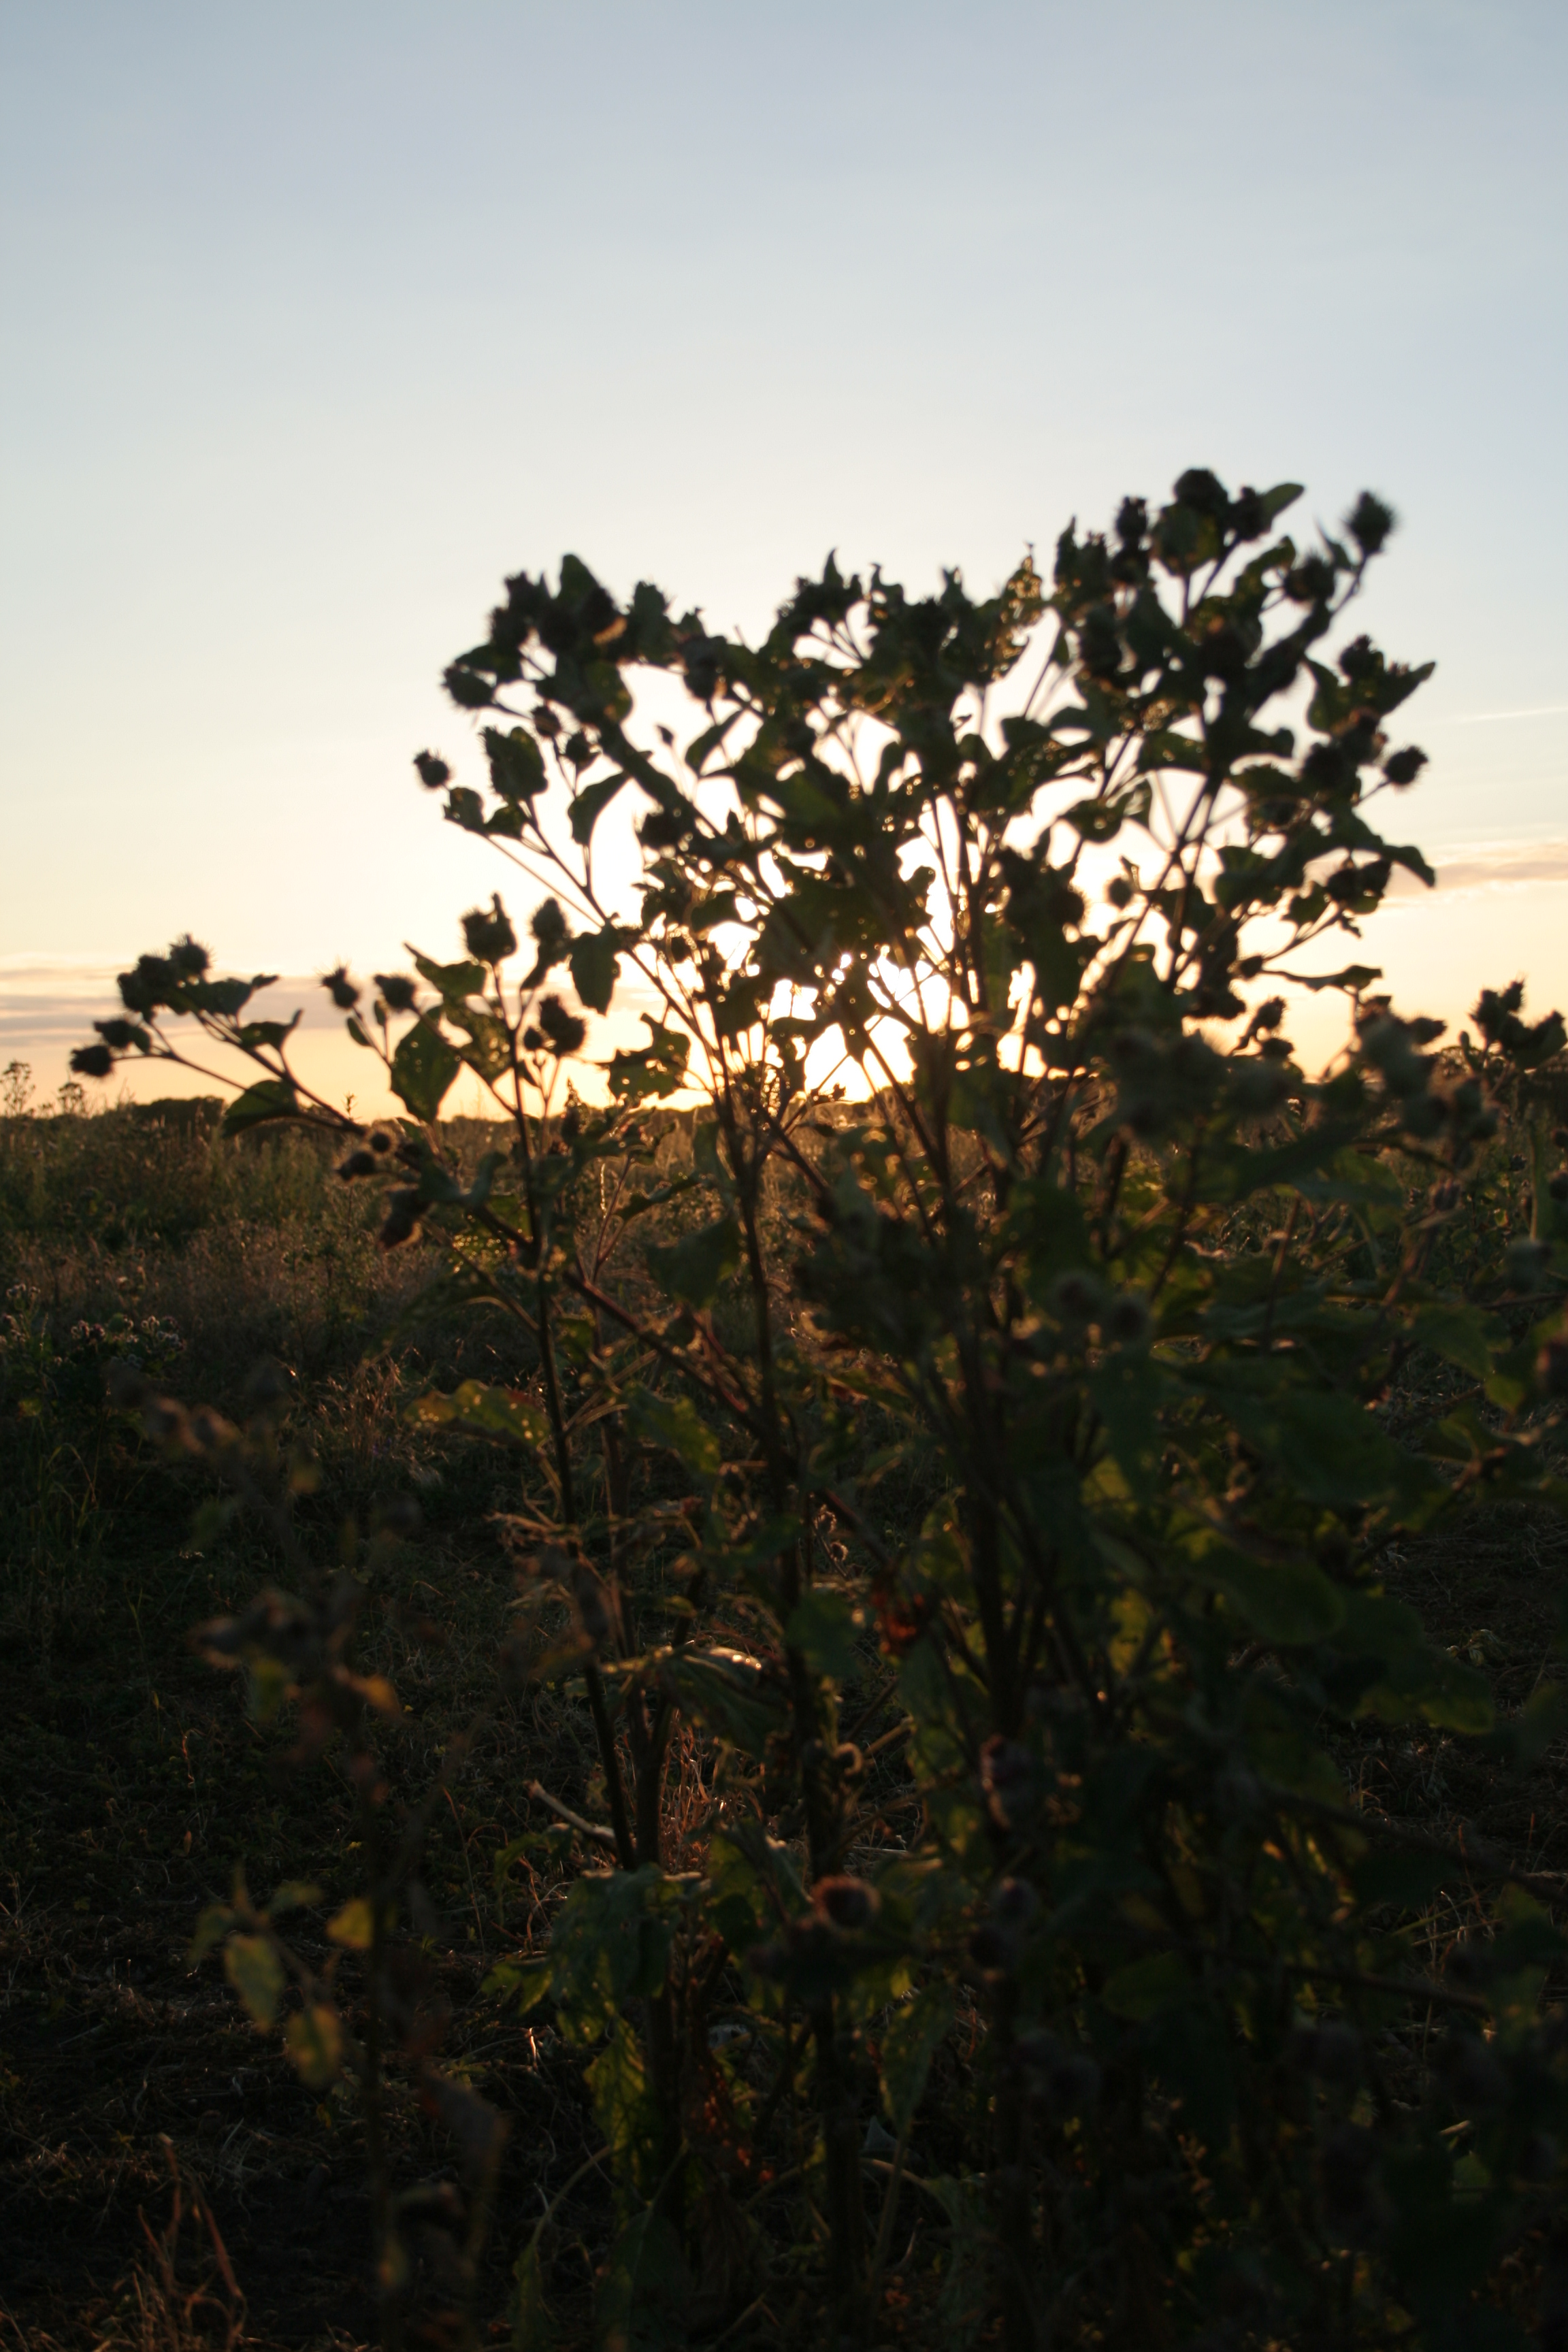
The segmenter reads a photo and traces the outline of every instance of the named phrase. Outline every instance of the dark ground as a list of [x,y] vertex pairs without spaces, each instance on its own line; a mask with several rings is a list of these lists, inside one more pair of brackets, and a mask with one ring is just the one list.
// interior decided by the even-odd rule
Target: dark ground
[[[207,1181],[210,1139],[187,1125],[154,1133],[115,1114],[69,1136],[16,1136],[0,1165],[0,1242],[9,1315],[0,1463],[0,2340],[32,2347],[177,2346],[230,2336],[258,2346],[359,2346],[372,2331],[363,2137],[352,2092],[307,2093],[276,2042],[250,2028],[214,1954],[192,1967],[190,1937],[204,1906],[228,1896],[237,1867],[259,1901],[285,1878],[315,1879],[330,1909],[350,1891],[354,1811],[331,1760],[290,1764],[289,1731],[248,1721],[243,1685],[195,1654],[191,1628],[245,1601],[279,1570],[245,1524],[195,1542],[199,1479],[163,1463],[101,1407],[102,1365],[156,1317],[178,1325],[167,1384],[232,1411],[247,1367],[263,1353],[288,1365],[310,1407],[324,1474],[317,1543],[330,1550],[340,1515],[411,1491],[422,1504],[426,1532],[381,1562],[366,1599],[367,1664],[394,1675],[406,1717],[389,1744],[395,1784],[422,1792],[453,1730],[489,1717],[432,1832],[425,1877],[441,1916],[432,1955],[451,2016],[441,2063],[484,2092],[512,2122],[500,2182],[488,2307],[502,2310],[520,2226],[590,2152],[575,2069],[479,1990],[489,1960],[522,1947],[564,1878],[570,1851],[522,1792],[547,1756],[554,1787],[578,1794],[588,1774],[587,1720],[569,1700],[519,1706],[500,1696],[493,1666],[514,1583],[484,1515],[512,1499],[501,1452],[403,1431],[395,1406],[433,1375],[357,1360],[421,1272],[377,1260],[360,1203],[324,1185],[319,1161],[287,1141]],[[392,2094],[400,2182],[449,2176],[451,2148],[406,2090]],[[593,2173],[563,2209],[556,2268],[571,2296],[575,2225],[593,2242],[608,2191]],[[490,1343],[450,1336],[444,1372],[494,1370]],[[296,1940],[307,1958],[327,1951],[308,1913]],[[529,1842],[496,1885],[494,1856],[520,1835]],[[444,2249],[434,2229],[421,2252],[437,2284]]]
[[[430,1375],[360,1353],[398,1302],[353,1203],[323,1189],[320,1165],[296,1146],[255,1155],[213,1192],[202,1133],[111,1136],[99,1119],[61,1173],[43,1183],[14,1136],[0,1164],[0,1259],[11,1314],[0,1456],[0,2343],[42,2352],[179,2352],[204,2343],[349,2351],[373,2334],[362,2135],[351,2092],[308,2093],[272,2038],[251,2030],[212,1955],[192,1967],[189,1939],[204,1905],[226,1896],[239,1865],[258,1899],[285,1878],[310,1878],[342,1901],[354,1811],[331,1760],[290,1766],[288,1731],[248,1722],[240,1683],[204,1663],[188,1640],[192,1625],[247,1599],[273,1570],[260,1539],[239,1527],[199,1546],[193,1538],[194,1478],[156,1460],[100,1405],[104,1339],[68,1337],[73,1321],[173,1315],[181,1328],[169,1385],[226,1405],[259,1352],[286,1360],[314,1408],[325,1475],[321,1529],[390,1488],[420,1496],[426,1533],[399,1549],[368,1596],[373,1664],[393,1675],[406,1711],[392,1769],[410,1791],[427,1787],[452,1731],[480,1713],[489,1722],[433,1832],[426,1878],[442,1915],[432,1954],[451,2015],[442,2059],[510,2118],[482,2304],[492,2336],[507,2336],[508,2270],[531,2222],[595,2147],[576,2063],[480,1989],[489,1962],[542,1939],[571,1850],[523,1792],[534,1772],[578,1802],[591,1773],[586,1713],[568,1696],[517,1703],[498,1696],[494,1663],[514,1584],[484,1514],[508,1500],[504,1456],[403,1430],[392,1407]],[[1484,1666],[1504,1709],[1521,1706],[1552,1658],[1568,1542],[1507,1509],[1458,1542],[1410,1550],[1389,1577],[1437,1636]],[[1517,1779],[1458,1737],[1376,1727],[1340,1750],[1365,1801],[1437,1829],[1478,1833],[1533,1870],[1568,1870],[1568,1748]],[[571,2318],[609,2232],[608,2185],[591,2168],[563,2206],[552,2243],[552,2299]],[[400,2181],[451,2179],[451,2147],[406,2088],[394,2095],[393,2128]],[[437,2294],[450,2241],[432,2223],[417,2248]],[[1431,1916],[1435,1957],[1458,1929],[1464,1905],[1444,1896]],[[16,1332],[43,1314],[55,1336],[53,1370]],[[480,1369],[493,1342],[480,1333],[459,1365],[449,1336],[441,1371]],[[443,1623],[440,1646],[417,1626],[425,1610]],[[497,1876],[496,1856],[517,1838],[528,1843]],[[153,1200],[138,1226],[125,1198]]]

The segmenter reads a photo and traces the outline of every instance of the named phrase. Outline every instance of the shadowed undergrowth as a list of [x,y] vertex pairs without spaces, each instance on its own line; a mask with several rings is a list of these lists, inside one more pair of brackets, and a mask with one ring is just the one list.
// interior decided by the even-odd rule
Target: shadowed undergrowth
[[[1235,493],[1196,467],[1158,512],[1130,498],[1108,534],[1063,532],[1049,585],[1026,558],[993,599],[824,574],[800,583],[761,643],[716,636],[645,583],[622,605],[573,557],[555,585],[519,573],[447,687],[480,725],[485,793],[425,751],[419,781],[546,896],[515,926],[500,896],[462,916],[459,961],[322,984],[406,1114],[366,1127],[308,1088],[276,1024],[192,937],[141,958],[72,1067],[86,1080],[213,1044],[247,1057],[252,1081],[226,1111],[11,1121],[4,1148],[5,1580],[15,2262],[33,2340],[513,2343],[629,2352],[822,2342],[1510,2352],[1562,2336],[1568,2112],[1557,1654],[1568,1223],[1560,1014],[1525,1020],[1521,984],[1480,992],[1468,1034],[1395,1013],[1352,943],[1415,848],[1381,829],[1425,758],[1389,730],[1425,674],[1338,630],[1394,520],[1371,495],[1310,547],[1276,532],[1297,486]],[[578,1098],[572,1078],[628,963],[663,1010]],[[639,809],[636,909],[599,897],[594,832],[624,792]],[[1309,1076],[1287,1027],[1295,988],[1339,992],[1344,1051]],[[493,1132],[439,1120],[465,1068],[504,1119]],[[637,715],[649,678],[695,733]]]

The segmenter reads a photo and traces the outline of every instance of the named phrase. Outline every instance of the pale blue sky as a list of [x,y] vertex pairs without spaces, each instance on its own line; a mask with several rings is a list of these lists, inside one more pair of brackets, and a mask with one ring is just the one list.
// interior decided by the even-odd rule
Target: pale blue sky
[[1234,481],[1300,478],[1329,518],[1365,482],[1392,499],[1405,522],[1366,615],[1395,653],[1440,660],[1415,730],[1436,756],[1409,828],[1434,845],[1568,840],[1564,258],[1568,15],[1558,0],[1059,5],[447,0],[439,3],[13,0],[0,13],[0,958],[111,961],[191,923],[228,960],[300,969],[447,931],[483,871],[411,785],[411,751],[465,740],[436,689],[441,665],[476,635],[503,572],[577,550],[617,586],[647,572],[721,621],[752,625],[830,546],[928,583],[945,561],[988,586],[1029,541],[1205,462]]

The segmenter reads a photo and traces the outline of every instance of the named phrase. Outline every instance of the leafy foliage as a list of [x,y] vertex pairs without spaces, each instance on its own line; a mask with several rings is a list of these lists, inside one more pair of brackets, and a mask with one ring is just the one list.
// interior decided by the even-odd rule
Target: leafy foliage
[[[1372,497],[1317,546],[1278,533],[1296,488],[1235,494],[1195,468],[1157,513],[1128,499],[1108,534],[1064,532],[1048,585],[1027,561],[992,599],[841,575],[801,582],[760,644],[715,635],[645,583],[622,605],[571,556],[554,585],[520,574],[447,685],[483,726],[489,798],[420,755],[447,814],[549,890],[520,936],[500,898],[463,919],[468,961],[326,986],[409,1116],[365,1129],[298,1079],[284,1029],[244,1021],[254,982],[215,981],[190,940],[139,963],[79,1069],[184,1054],[182,1019],[258,1069],[230,1120],[288,1116],[339,1133],[342,1177],[382,1188],[388,1249],[423,1228],[448,1244],[443,1293],[512,1317],[526,1372],[414,1407],[519,1447],[517,1683],[581,1678],[599,1750],[598,1822],[534,1783],[534,1798],[595,1853],[552,1935],[493,1979],[575,2049],[616,2173],[621,2227],[598,2290],[597,2341],[658,2344],[734,2325],[770,2262],[855,2341],[872,2330],[900,2200],[945,2217],[942,2340],[972,2340],[994,2314],[1010,2352],[1056,2340],[1195,2341],[1225,2313],[1249,2342],[1499,2346],[1523,2341],[1507,2264],[1559,2230],[1568,2060],[1543,1989],[1563,1948],[1542,1894],[1473,1850],[1440,1857],[1498,1900],[1437,1976],[1412,1934],[1409,1860],[1342,1781],[1331,1735],[1358,1717],[1445,1726],[1527,1759],[1558,1717],[1494,1725],[1485,1681],[1382,1590],[1390,1548],[1503,1496],[1562,1507],[1548,1438],[1567,1379],[1568,1199],[1545,1103],[1562,1020],[1525,1021],[1521,989],[1485,992],[1457,1052],[1392,1007],[1353,947],[1397,868],[1431,879],[1419,850],[1380,829],[1424,756],[1388,730],[1423,677],[1340,625],[1393,521]],[[206,1639],[249,1665],[260,1706],[295,1705],[306,1746],[341,1742],[363,1792],[370,1879],[332,1940],[366,1958],[360,2017],[245,1899],[208,1926],[257,2023],[278,2020],[307,2082],[357,2064],[369,2095],[397,2046],[482,2176],[497,2140],[472,2095],[434,2074],[388,1958],[417,1927],[419,1824],[381,1825],[376,1738],[396,1696],[352,1665],[353,1595],[302,1557],[297,1582]],[[136,1376],[148,1430],[250,1490],[299,1478],[268,1435],[184,1412]],[[950,2171],[916,2178],[908,2159],[933,2061],[963,2018],[976,2082]],[[437,1109],[465,1066],[490,1093],[510,1143],[467,1180],[444,1158]],[[1474,1213],[1502,1108],[1531,1136],[1531,1227],[1510,1236]],[[593,867],[595,830],[626,791],[642,803],[637,910],[605,903]],[[587,1067],[591,1026],[632,974],[658,1005],[646,1043]],[[1292,991],[1344,1000],[1344,1051],[1314,1077],[1288,1034]],[[1404,1415],[1402,1382],[1420,1364],[1455,1368],[1438,1418]],[[518,2257],[521,2340],[544,2330],[539,2231]],[[691,740],[637,718],[649,678],[690,698]],[[386,2330],[401,2325],[396,2209],[378,2193]],[[700,1817],[675,1818],[671,1756],[700,1756]],[[804,2132],[795,2205],[770,2151],[784,2116]],[[878,1486],[897,1465],[924,1502],[889,1521]],[[733,2059],[717,2011],[739,2017],[764,2071]]]

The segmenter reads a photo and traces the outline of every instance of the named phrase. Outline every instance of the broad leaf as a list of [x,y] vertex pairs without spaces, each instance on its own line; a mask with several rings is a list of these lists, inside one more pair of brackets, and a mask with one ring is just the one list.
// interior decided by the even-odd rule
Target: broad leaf
[[665,2352],[687,2342],[686,2315],[692,2291],[679,2237],[669,2221],[651,2208],[639,2214],[613,2243],[595,2302],[594,2352]]
[[561,2340],[545,2297],[539,2246],[539,2231],[536,2227],[514,2264],[515,2307],[511,2339],[512,2352],[546,2352]]
[[425,1123],[434,1119],[461,1066],[456,1050],[428,1020],[417,1020],[400,1041],[392,1057],[390,1079],[394,1090],[413,1117]]
[[784,1689],[757,1661],[733,1651],[717,1649],[700,1653],[682,1648],[668,1654],[661,1666],[661,1679],[687,1713],[704,1724],[711,1735],[760,1761],[772,1739],[787,1722],[787,1701]]
[[572,944],[569,960],[573,983],[582,1003],[602,1015],[608,1011],[618,971],[618,932],[613,925],[598,932],[579,936]]
[[327,2088],[337,2077],[342,2069],[343,2042],[341,2021],[335,2010],[324,2003],[313,2003],[289,2016],[285,2027],[285,2044],[289,2057],[307,2087],[318,2091]]
[[257,2027],[269,2030],[274,2024],[286,1980],[282,1963],[271,1942],[263,1936],[233,1935],[224,1948],[225,1971]]
[[468,959],[447,966],[434,961],[409,946],[408,951],[421,975],[447,1001],[458,1004],[481,992],[486,978],[483,964]]
[[784,1631],[787,1643],[802,1653],[816,1674],[837,1683],[849,1679],[858,1665],[855,1615],[851,1604],[843,1595],[816,1587],[805,1594],[787,1620]]
[[226,1108],[222,1123],[224,1134],[233,1136],[268,1121],[298,1116],[300,1106],[293,1087],[281,1079],[268,1078],[253,1084]]
[[656,1024],[646,1013],[643,1018],[652,1034],[648,1045],[630,1051],[616,1050],[608,1070],[610,1088],[616,1098],[634,1104],[649,1098],[665,1099],[679,1092],[686,1079],[689,1048],[689,1039],[679,1031]]
[[1170,2003],[1185,1998],[1193,1989],[1193,1979],[1186,1962],[1175,1952],[1153,1953],[1121,1966],[1106,1980],[1100,1997],[1105,2007],[1116,2016],[1140,2021],[1151,2017]]
[[622,789],[627,780],[624,773],[618,773],[583,788],[573,798],[569,806],[569,823],[574,840],[584,847],[590,843],[599,817]]
[[937,1981],[922,1990],[912,2000],[893,2010],[881,2040],[881,2079],[883,2102],[895,2132],[901,2137],[910,2130],[928,2078],[932,2059],[953,2024],[956,2006],[950,1987]]
[[1494,1350],[1507,1345],[1508,1332],[1499,1318],[1475,1307],[1433,1303],[1417,1307],[1411,1325],[1415,1338],[1444,1359],[1483,1381],[1491,1373]]
[[360,1951],[370,1950],[374,1938],[374,1916],[370,1901],[363,1897],[354,1897],[345,1904],[328,1924],[327,1930],[329,1940],[343,1948]]
[[544,1412],[520,1391],[469,1380],[461,1383],[450,1395],[433,1391],[411,1402],[405,1417],[413,1423],[439,1426],[458,1424],[537,1448],[550,1439],[550,1426]]
[[652,1244],[646,1250],[646,1260],[653,1276],[666,1294],[699,1309],[707,1306],[721,1285],[735,1274],[740,1263],[740,1234],[735,1219],[726,1216],[669,1245]]
[[1430,1469],[1393,1442],[1379,1427],[1369,1412],[1350,1395],[1303,1388],[1285,1389],[1270,1398],[1231,1389],[1225,1397],[1226,1410],[1245,1438],[1303,1497],[1332,1507],[1387,1501],[1402,1511],[1414,1508],[1435,1489]]
[[1224,1592],[1255,1631],[1267,1641],[1290,1645],[1307,1644],[1329,1637],[1344,1622],[1344,1596],[1310,1559],[1295,1555],[1264,1559],[1245,1553],[1205,1529],[1182,1546],[1203,1580]]
[[627,1402],[628,1423],[633,1434],[644,1442],[661,1445],[672,1453],[705,1485],[718,1476],[722,1459],[721,1448],[715,1433],[705,1424],[689,1398],[665,1398],[645,1388],[634,1391]]

